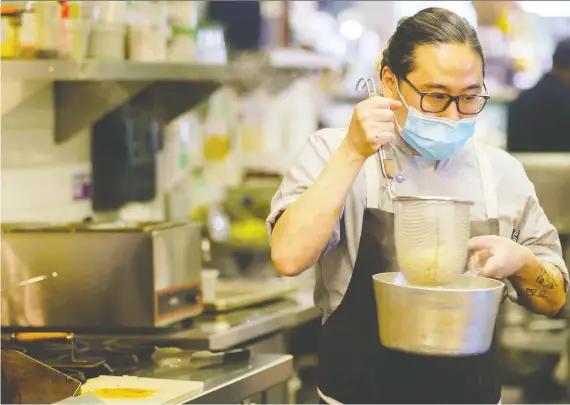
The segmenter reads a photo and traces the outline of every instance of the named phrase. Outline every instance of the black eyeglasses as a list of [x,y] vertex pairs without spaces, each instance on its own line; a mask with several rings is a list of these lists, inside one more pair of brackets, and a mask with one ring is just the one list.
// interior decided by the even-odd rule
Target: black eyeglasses
[[[445,111],[453,101],[456,103],[459,113],[466,115],[477,115],[482,111],[490,97],[489,95],[465,95],[453,96],[445,93],[433,92],[423,92],[417,89],[407,78],[403,77],[401,78],[421,96],[420,103],[420,107],[424,112],[433,113],[439,113]],[[485,85],[483,84],[485,91],[487,91]]]

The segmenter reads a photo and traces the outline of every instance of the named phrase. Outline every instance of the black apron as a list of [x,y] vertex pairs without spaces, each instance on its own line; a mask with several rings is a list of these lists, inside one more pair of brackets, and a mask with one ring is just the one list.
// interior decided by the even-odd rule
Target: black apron
[[[371,191],[370,181],[376,181],[375,193],[380,191],[379,179],[370,179],[370,171],[379,172],[376,159],[369,159],[373,165],[366,170],[368,187],[367,206],[363,217],[362,230],[356,262],[347,290],[340,304],[327,320],[321,329],[317,380],[320,395],[326,402],[392,404],[432,404],[457,403],[496,404],[500,402],[501,390],[496,332],[489,351],[480,355],[457,357],[422,356],[388,349],[379,342],[378,323],[372,276],[381,272],[396,271],[393,231],[394,223],[392,213],[375,208],[368,203]],[[476,147],[486,204],[487,221],[471,222],[471,236],[499,235],[499,223],[497,218],[496,199],[489,161],[480,148]]]

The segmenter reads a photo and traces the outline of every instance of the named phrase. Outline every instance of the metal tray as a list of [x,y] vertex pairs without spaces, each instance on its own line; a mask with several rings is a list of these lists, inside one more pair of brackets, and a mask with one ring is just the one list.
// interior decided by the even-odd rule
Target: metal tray
[[219,312],[232,310],[254,305],[281,298],[296,290],[297,286],[293,279],[285,278],[241,278],[239,279],[219,279],[216,288],[216,297],[214,301],[208,302],[204,302],[204,310],[210,312]]

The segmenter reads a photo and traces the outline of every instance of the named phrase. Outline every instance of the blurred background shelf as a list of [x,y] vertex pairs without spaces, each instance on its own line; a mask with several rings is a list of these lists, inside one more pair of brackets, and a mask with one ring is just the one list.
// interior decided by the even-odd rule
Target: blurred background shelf
[[255,73],[258,78],[260,73],[284,73],[295,71],[300,73],[314,70],[335,69],[340,65],[336,59],[308,51],[292,49],[284,49],[265,53],[249,53],[237,56],[234,60],[226,64],[189,63],[167,62],[143,62],[127,60],[121,61],[89,60],[78,61],[66,60],[2,60],[2,80],[35,80],[79,82],[86,81],[209,81],[222,83],[231,80],[238,80],[251,75],[250,65],[255,65]]
[[[148,106],[156,115],[160,123],[167,124],[182,113],[191,109],[203,101],[222,85],[232,84],[249,91],[269,83],[274,91],[282,90],[298,77],[316,70],[337,69],[339,65],[335,59],[307,51],[294,49],[280,49],[269,52],[252,52],[240,54],[226,64],[122,61],[89,60],[81,61],[55,60],[2,60],[2,81],[42,81],[54,83],[54,99],[56,104],[55,139],[58,144],[69,139],[87,124],[93,122],[129,101]],[[28,108],[24,103],[13,107]]]
[[94,60],[76,61],[54,60],[3,60],[2,65],[2,80],[40,80],[63,81],[105,81],[122,80],[129,81],[134,80],[159,81],[225,81],[229,76],[229,68],[225,65],[186,63],[173,63],[169,62],[157,63],[130,61],[112,61]]

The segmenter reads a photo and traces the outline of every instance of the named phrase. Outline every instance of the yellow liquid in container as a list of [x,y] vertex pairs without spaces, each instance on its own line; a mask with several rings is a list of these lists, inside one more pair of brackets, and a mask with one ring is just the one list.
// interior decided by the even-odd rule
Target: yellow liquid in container
[[138,388],[98,388],[91,391],[96,395],[101,398],[110,399],[140,399],[150,397],[154,395],[158,391]]
[[209,137],[206,141],[204,145],[204,157],[206,161],[215,162],[220,162],[226,159],[230,151],[230,145],[231,147],[230,139],[226,136],[215,135]]

